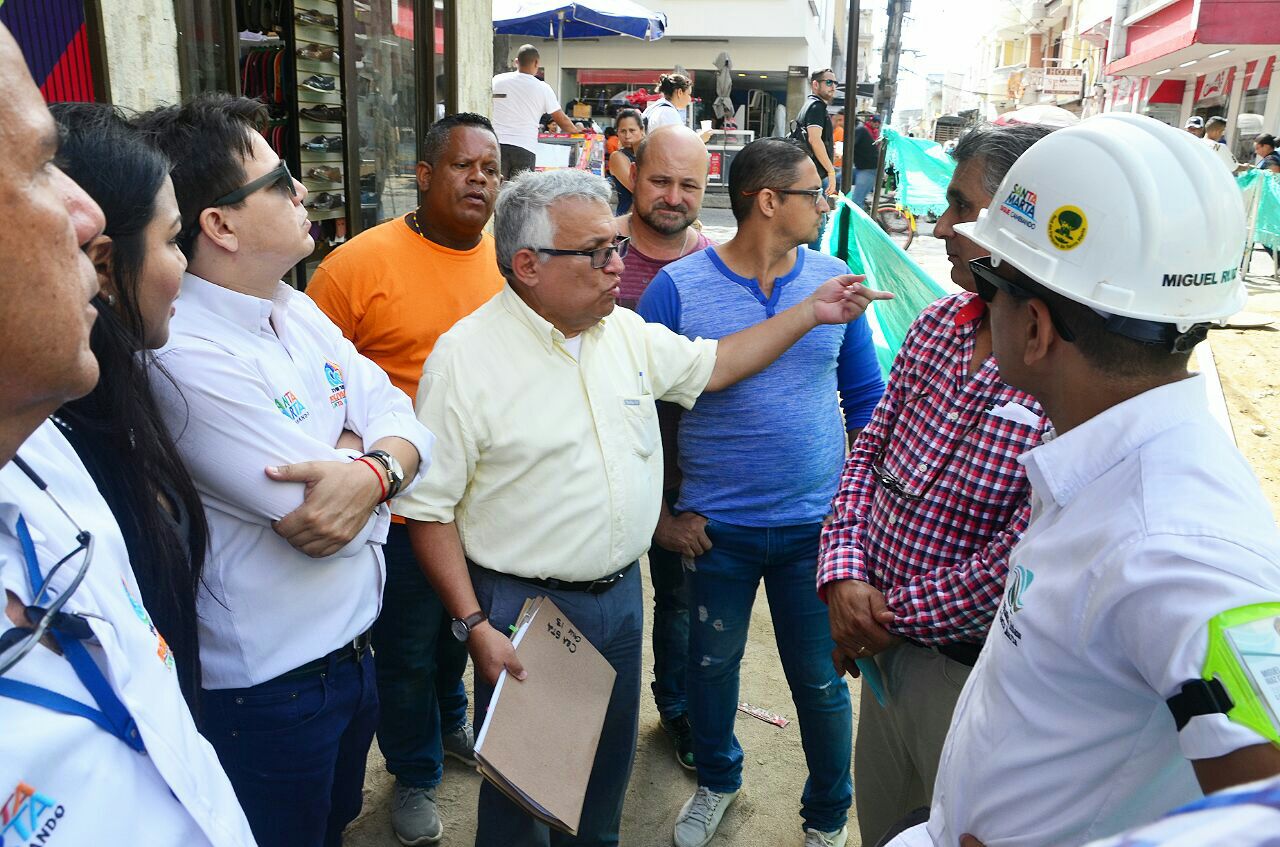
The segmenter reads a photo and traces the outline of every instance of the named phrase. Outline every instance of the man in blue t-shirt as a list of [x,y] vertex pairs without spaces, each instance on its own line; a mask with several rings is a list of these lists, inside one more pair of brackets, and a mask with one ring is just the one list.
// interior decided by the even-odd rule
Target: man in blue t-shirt
[[[691,625],[688,693],[699,787],[682,809],[675,825],[675,847],[701,847],[709,842],[741,785],[743,752],[733,733],[739,686],[739,669],[757,586],[763,578],[778,639],[781,660],[792,691],[810,775],[801,801],[806,846],[843,846],[850,803],[851,708],[846,686],[834,669],[827,611],[815,591],[819,536],[844,462],[846,439],[866,424],[884,389],[867,321],[860,319],[850,324],[811,332],[764,371],[717,395],[706,395],[682,417],[677,445],[683,481],[676,510],[701,515],[710,548],[691,565]],[[819,175],[806,151],[795,141],[771,138],[750,143],[735,159],[728,191],[739,230],[732,240],[669,264],[656,275],[637,306],[642,316],[689,337],[720,338],[752,326],[804,299],[830,277],[848,272],[843,262],[800,246],[814,239],[827,206]]]

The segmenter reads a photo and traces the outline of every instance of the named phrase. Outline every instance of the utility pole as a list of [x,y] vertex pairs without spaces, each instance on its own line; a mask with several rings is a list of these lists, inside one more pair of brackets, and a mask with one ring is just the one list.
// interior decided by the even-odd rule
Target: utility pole
[[860,0],[849,0],[846,53],[844,135],[841,171],[841,192],[847,194],[853,189],[853,154],[855,131],[857,124],[857,96],[858,60],[860,29]]
[[896,96],[896,86],[901,48],[903,17],[910,9],[910,0],[888,0],[887,12],[888,20],[884,52],[882,59],[880,82],[876,98],[876,110],[881,116],[883,124],[887,126],[891,123],[893,107]]

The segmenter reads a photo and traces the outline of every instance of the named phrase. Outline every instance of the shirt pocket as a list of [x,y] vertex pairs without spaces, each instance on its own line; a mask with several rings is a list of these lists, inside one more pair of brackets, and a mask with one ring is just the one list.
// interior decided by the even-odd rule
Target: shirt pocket
[[637,455],[644,459],[649,458],[657,449],[660,443],[660,438],[656,406],[652,394],[629,396],[624,395],[620,399],[622,414],[627,426],[632,448]]
[[987,520],[1006,520],[1025,497],[1028,484],[1022,467],[1015,459],[1040,443],[1041,427],[994,416],[988,410],[978,426],[968,433],[959,447],[948,480],[959,502],[968,505],[974,517]]

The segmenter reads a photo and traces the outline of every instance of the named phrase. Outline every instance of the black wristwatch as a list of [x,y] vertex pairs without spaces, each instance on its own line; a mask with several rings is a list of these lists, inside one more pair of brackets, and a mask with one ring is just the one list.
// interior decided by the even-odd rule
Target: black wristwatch
[[481,623],[488,619],[482,611],[478,611],[464,619],[453,618],[451,624],[451,629],[454,636],[459,642],[466,642],[468,639],[472,630]]
[[364,457],[377,461],[387,471],[388,483],[387,491],[384,501],[394,498],[404,486],[404,473],[402,467],[396,458],[388,452],[381,450],[372,450],[364,454]]

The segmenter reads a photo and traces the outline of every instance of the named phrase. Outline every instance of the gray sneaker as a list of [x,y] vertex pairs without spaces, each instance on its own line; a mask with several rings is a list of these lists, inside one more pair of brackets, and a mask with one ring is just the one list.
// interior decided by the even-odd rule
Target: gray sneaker
[[451,756],[470,767],[476,767],[477,763],[474,753],[474,734],[472,725],[467,722],[451,732],[442,735],[443,749],[446,756]]
[[439,842],[443,834],[443,826],[438,814],[436,803],[437,788],[416,788],[403,785],[396,781],[391,821],[394,833],[401,844],[411,847]]
[[674,829],[674,847],[703,847],[711,841],[726,810],[736,797],[739,792],[718,793],[700,785],[694,794],[683,806],[677,818]]
[[848,831],[847,826],[836,831],[830,832],[824,832],[813,829],[806,829],[803,847],[845,847]]

